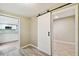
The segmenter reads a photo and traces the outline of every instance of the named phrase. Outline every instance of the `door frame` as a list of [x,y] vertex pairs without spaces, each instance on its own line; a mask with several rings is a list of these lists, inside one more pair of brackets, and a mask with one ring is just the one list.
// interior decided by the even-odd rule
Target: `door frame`
[[9,18],[14,18],[18,20],[18,25],[19,27],[18,32],[19,30],[18,35],[19,39],[18,37],[19,41],[19,45],[18,43],[20,49],[20,17],[8,14],[4,13],[3,14],[1,11],[0,16],[11,17]]
[[53,50],[53,46],[52,48],[54,38],[53,35],[53,20],[52,13],[54,13],[54,12],[62,10],[66,8],[71,8],[69,7],[75,8],[75,56],[78,56],[79,54],[78,48],[79,49],[78,45],[79,39],[78,41],[79,38],[78,37],[79,29],[78,31],[79,27],[78,24],[79,26],[79,4],[71,4],[73,5],[69,5],[59,9],[51,12],[50,21],[50,29],[51,35],[50,39],[51,43],[50,41],[51,49],[51,56],[53,56],[54,55]]

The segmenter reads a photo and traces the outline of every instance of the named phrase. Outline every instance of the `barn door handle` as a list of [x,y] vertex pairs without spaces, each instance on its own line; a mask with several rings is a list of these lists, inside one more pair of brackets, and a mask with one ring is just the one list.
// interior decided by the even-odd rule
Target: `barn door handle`
[[48,32],[48,36],[50,36],[50,32]]

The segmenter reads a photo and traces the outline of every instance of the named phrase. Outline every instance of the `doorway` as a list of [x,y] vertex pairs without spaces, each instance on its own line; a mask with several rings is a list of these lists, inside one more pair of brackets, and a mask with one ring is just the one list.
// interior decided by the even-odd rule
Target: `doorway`
[[3,55],[7,56],[5,55],[9,56],[16,55],[14,56],[19,55],[21,55],[17,52],[19,52],[20,44],[20,37],[19,39],[20,35],[19,37],[20,32],[19,28],[20,30],[19,26],[20,28],[19,19],[17,18],[5,15],[0,15],[0,55],[5,56]]
[[69,7],[71,8],[67,8],[60,11],[54,12],[52,13],[53,25],[52,24],[53,28],[53,34],[52,45],[52,49],[53,51],[52,52],[54,56],[74,56],[75,54],[75,49],[76,51],[75,44],[76,46],[75,37],[75,8],[73,7]]

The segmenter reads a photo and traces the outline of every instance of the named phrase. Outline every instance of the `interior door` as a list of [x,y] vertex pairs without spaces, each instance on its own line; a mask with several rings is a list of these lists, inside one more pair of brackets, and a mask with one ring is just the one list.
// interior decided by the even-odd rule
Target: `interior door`
[[51,53],[50,48],[51,50],[50,43],[50,13],[46,13],[48,14],[45,14],[41,16],[38,17],[38,49],[50,55],[50,51]]

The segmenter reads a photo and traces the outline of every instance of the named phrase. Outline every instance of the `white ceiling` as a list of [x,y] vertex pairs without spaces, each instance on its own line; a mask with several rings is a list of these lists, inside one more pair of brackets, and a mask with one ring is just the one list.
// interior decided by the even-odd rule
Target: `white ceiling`
[[49,9],[53,9],[64,4],[65,3],[0,3],[0,11],[5,11],[6,12],[15,14],[21,16],[25,16],[30,17],[35,16],[44,11]]

